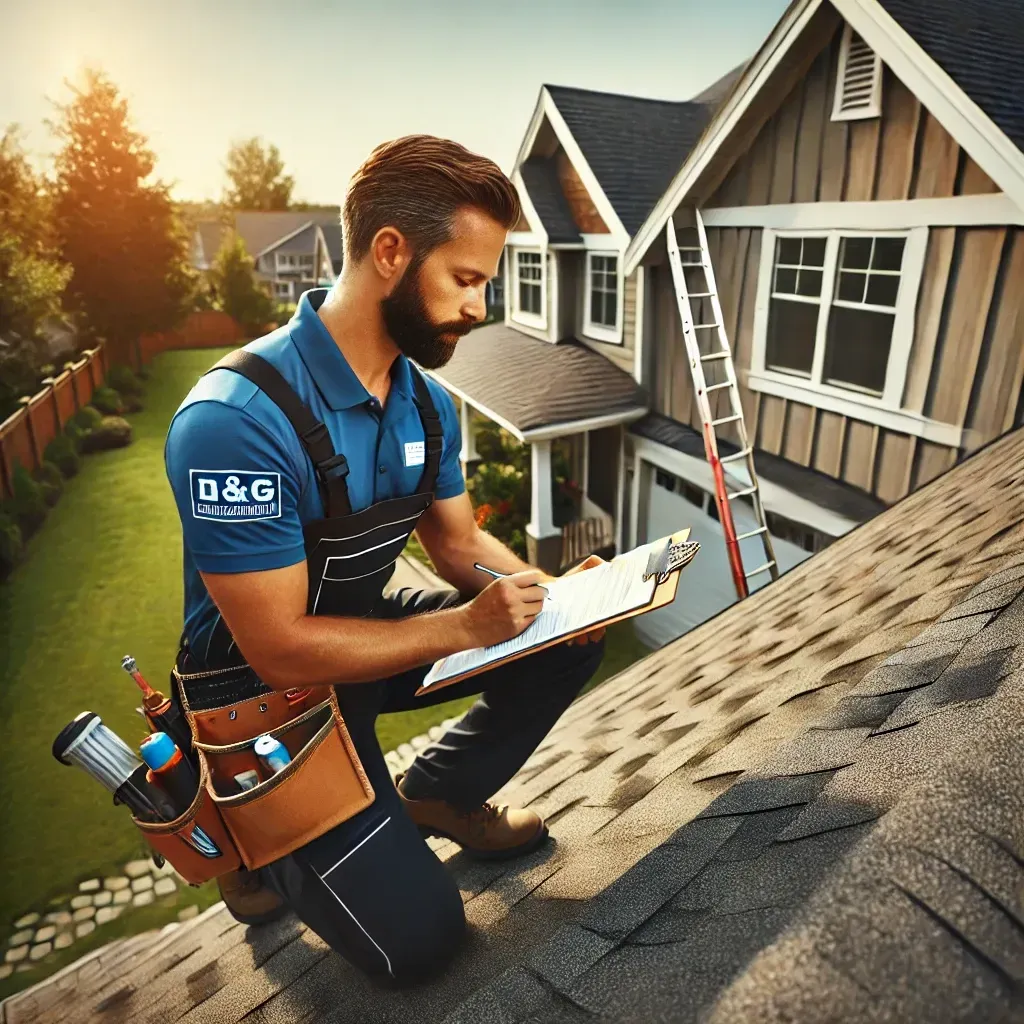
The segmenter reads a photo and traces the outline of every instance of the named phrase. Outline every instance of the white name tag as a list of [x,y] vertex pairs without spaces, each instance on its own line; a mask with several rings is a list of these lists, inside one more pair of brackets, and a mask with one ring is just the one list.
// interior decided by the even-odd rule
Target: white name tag
[[418,442],[406,442],[404,446],[405,458],[405,467],[423,465],[425,461],[425,442],[420,441]]

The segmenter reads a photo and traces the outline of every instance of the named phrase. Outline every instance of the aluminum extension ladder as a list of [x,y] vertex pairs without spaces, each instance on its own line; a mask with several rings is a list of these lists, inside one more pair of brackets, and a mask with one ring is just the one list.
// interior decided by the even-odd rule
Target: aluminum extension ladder
[[[755,470],[752,445],[748,438],[731,349],[727,336],[705,230],[699,210],[693,209],[695,224],[683,229],[687,234],[682,245],[678,242],[673,216],[666,223],[667,245],[684,339],[703,429],[705,452],[714,477],[716,504],[725,537],[730,566],[739,599],[749,594],[748,579],[770,572],[772,581],[779,577],[778,566],[766,520]],[[750,496],[757,528],[737,536],[730,502]],[[743,565],[740,541],[759,536],[764,550],[765,562],[747,573]],[[724,457],[719,456],[716,428],[735,423],[740,450]],[[709,323],[695,323],[690,299],[700,299],[702,309],[709,305],[713,316]],[[723,392],[728,398],[727,414],[714,419],[710,398]],[[746,479],[738,479],[734,472],[727,472],[726,466],[735,463],[745,463]],[[703,282],[693,291],[686,272],[703,274]],[[705,372],[706,363],[720,370],[712,373],[713,383],[709,384]],[[739,485],[738,489],[731,489],[726,484]],[[702,346],[700,338],[708,339]]]

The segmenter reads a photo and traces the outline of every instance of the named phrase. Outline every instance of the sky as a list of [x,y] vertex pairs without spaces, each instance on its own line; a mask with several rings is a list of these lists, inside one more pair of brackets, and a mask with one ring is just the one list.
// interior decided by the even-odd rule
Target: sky
[[103,68],[127,99],[133,120],[157,156],[157,174],[181,200],[220,199],[224,186],[224,162],[231,142],[257,135],[277,145],[295,184],[293,199],[339,205],[349,177],[377,143],[420,131],[454,139],[510,169],[544,82],[679,101],[690,97],[754,54],[786,7],[785,0],[451,0],[174,0],[0,0],[4,58],[0,62],[0,126],[20,124],[28,150],[42,167],[55,146],[43,121],[53,115],[53,102],[69,98],[64,80],[80,81],[85,66]]

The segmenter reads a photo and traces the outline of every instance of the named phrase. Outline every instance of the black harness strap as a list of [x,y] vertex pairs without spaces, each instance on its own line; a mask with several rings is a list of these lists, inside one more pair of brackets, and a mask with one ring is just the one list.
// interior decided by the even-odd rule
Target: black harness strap
[[443,427],[433,402],[426,382],[422,374],[415,365],[410,362],[409,366],[413,381],[416,401],[425,433],[425,466],[418,488],[420,492],[434,492],[443,449]]
[[335,453],[328,429],[298,396],[292,387],[273,365],[261,357],[244,349],[238,349],[226,355],[211,369],[226,368],[238,373],[260,388],[284,413],[303,444],[314,466],[327,519],[350,515],[352,511],[345,479],[350,471],[345,455]]

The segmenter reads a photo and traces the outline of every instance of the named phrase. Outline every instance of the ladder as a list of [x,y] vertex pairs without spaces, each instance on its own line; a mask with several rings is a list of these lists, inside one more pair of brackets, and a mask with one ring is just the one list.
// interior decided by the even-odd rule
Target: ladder
[[[714,477],[716,505],[725,538],[730,567],[738,597],[742,599],[749,594],[748,580],[766,573],[774,580],[778,578],[779,571],[763,507],[754,464],[752,445],[748,438],[731,350],[727,336],[704,226],[699,210],[692,210],[695,224],[682,229],[686,234],[683,245],[678,242],[673,216],[666,223],[667,245],[684,339],[703,429],[705,452]],[[757,528],[737,536],[730,502],[750,497]],[[764,552],[764,563],[747,572],[744,568],[739,542],[759,536]],[[740,450],[720,458],[716,428],[734,424]],[[700,300],[699,309],[712,311],[710,322],[695,323],[691,299]],[[703,284],[692,280],[699,271],[703,278]],[[723,396],[728,399],[724,411],[720,400]],[[735,471],[745,467],[745,478]],[[711,408],[713,395],[718,415]]]

